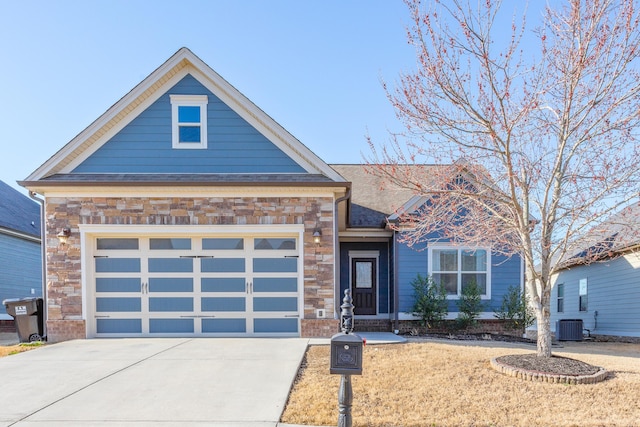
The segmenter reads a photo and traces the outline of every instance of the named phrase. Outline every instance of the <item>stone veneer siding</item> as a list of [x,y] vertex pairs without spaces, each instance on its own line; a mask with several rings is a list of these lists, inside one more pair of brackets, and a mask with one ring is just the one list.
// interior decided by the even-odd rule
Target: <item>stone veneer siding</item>
[[[338,330],[338,319],[316,319],[316,309],[324,309],[330,318],[334,310],[334,270],[333,199],[329,197],[197,197],[189,198],[167,197],[46,197],[47,302],[48,310],[47,327],[49,340],[54,342],[86,337],[86,325],[82,313],[81,254],[80,246],[79,224],[164,225],[283,225],[304,224],[304,309],[301,325],[301,336],[330,336]],[[64,227],[71,228],[71,235],[66,245],[58,244],[57,233]],[[321,245],[314,244],[312,234],[318,225],[322,230]]]

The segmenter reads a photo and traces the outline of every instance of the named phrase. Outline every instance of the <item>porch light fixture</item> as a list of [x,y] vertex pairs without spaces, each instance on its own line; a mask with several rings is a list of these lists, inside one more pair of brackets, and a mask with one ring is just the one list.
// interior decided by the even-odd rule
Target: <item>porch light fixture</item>
[[65,245],[67,242],[71,234],[71,229],[66,227],[61,229],[61,230],[57,235],[58,241],[59,239],[60,244]]
[[322,235],[320,229],[315,229],[313,233],[313,241],[316,245],[320,245],[321,241],[321,237]]

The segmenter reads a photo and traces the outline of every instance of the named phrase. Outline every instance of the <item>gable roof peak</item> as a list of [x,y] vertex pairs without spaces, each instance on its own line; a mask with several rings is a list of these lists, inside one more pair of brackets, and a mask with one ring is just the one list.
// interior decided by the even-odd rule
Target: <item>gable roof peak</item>
[[62,148],[24,180],[26,184],[43,179],[56,174],[72,172],[73,168],[87,158],[159,98],[180,79],[188,74],[192,76],[275,145],[286,153],[308,173],[323,175],[336,182],[345,182],[343,178],[298,140],[218,74],[187,47],[182,47],[167,60]]

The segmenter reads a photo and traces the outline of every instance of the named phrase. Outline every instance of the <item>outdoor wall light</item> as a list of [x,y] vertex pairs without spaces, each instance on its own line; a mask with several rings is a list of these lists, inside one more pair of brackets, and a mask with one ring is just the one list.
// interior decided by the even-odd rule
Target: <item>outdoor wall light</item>
[[57,235],[58,241],[59,239],[60,244],[65,245],[67,242],[71,234],[71,229],[66,227],[61,229],[61,230]]
[[313,233],[313,242],[317,245],[319,245],[321,242],[321,237],[322,235],[320,229],[316,229]]

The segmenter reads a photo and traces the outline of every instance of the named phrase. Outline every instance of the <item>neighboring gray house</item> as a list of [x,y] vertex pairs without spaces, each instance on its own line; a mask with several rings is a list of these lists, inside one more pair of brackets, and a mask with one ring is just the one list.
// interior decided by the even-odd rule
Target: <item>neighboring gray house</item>
[[[42,295],[42,274],[40,205],[0,180],[0,302],[9,298],[29,297]],[[6,311],[5,306],[0,304],[0,322],[13,319]]]
[[629,228],[626,232],[621,229],[622,221],[618,220],[623,213],[627,217],[624,222],[635,221],[640,214],[640,205],[636,205],[614,216],[597,231],[603,237],[588,250],[597,251],[596,261],[584,263],[584,251],[575,255],[564,263],[562,270],[554,276],[551,298],[551,328],[557,328],[557,320],[582,319],[585,335],[599,336],[640,337],[640,241],[635,239],[622,243],[623,235],[628,236],[631,232]]

